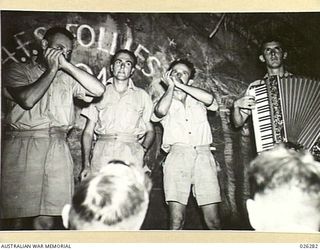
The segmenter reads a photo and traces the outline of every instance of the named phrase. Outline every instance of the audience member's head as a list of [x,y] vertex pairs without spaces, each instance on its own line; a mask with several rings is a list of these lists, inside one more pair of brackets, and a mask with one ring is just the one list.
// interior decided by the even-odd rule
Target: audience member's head
[[308,152],[298,152],[291,149],[286,149],[282,146],[278,146],[272,150],[263,152],[251,163],[249,171],[249,178],[252,194],[252,199],[247,200],[247,206],[250,222],[253,228],[260,231],[294,231],[298,232],[318,231],[320,227],[320,163],[315,161]]
[[62,213],[64,225],[67,228],[74,230],[139,230],[144,220],[148,206],[149,200],[149,192],[151,187],[151,183],[147,176],[145,175],[135,167],[127,164],[121,161],[111,161],[97,174],[82,182],[76,191],[73,197],[72,204],[65,206]]

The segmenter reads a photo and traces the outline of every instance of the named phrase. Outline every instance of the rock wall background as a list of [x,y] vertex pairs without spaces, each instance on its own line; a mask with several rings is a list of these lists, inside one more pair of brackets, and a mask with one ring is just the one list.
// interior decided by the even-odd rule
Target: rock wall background
[[[253,143],[250,138],[249,123],[241,130],[235,129],[230,122],[230,109],[234,99],[241,95],[250,82],[264,75],[264,68],[258,61],[259,44],[269,35],[281,36],[290,54],[287,60],[288,70],[298,74],[319,77],[320,56],[319,41],[319,13],[122,13],[15,12],[1,11],[2,70],[12,61],[21,61],[34,60],[40,51],[39,43],[46,29],[55,25],[65,26],[75,35],[76,39],[72,60],[75,64],[96,76],[105,83],[109,76],[109,60],[117,49],[126,48],[134,51],[138,58],[138,63],[134,81],[139,87],[145,88],[154,99],[162,94],[163,90],[159,83],[161,75],[167,68],[170,62],[177,58],[188,58],[195,64],[197,71],[195,84],[213,92],[218,102],[218,106],[216,112],[207,112],[214,139],[215,155],[220,167],[219,177],[223,199],[221,213],[224,221],[235,226],[239,220],[245,220],[244,203],[249,194],[245,169],[248,163],[254,156]],[[84,104],[75,100],[77,111],[74,128],[70,131],[68,139],[75,163],[74,173],[76,177],[81,169],[81,153],[80,136],[85,120],[78,114]],[[161,164],[165,156],[160,150],[162,128],[156,123],[156,140],[148,156],[148,164],[153,171],[154,188],[162,188]],[[5,102],[2,106],[2,120],[5,112]]]

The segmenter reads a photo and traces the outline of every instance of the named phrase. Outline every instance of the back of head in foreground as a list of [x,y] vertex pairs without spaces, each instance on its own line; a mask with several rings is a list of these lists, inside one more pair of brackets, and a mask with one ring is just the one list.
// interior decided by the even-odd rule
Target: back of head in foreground
[[315,161],[309,152],[298,152],[291,149],[287,149],[282,146],[278,146],[272,150],[263,152],[251,163],[249,171],[249,178],[252,196],[247,202],[247,206],[250,222],[253,228],[258,231],[305,232],[319,231],[320,225],[320,163]]
[[65,206],[62,213],[64,225],[67,228],[74,230],[139,230],[144,220],[148,206],[149,200],[149,192],[151,187],[151,183],[147,176],[145,175],[135,167],[127,164],[121,161],[111,161],[96,175],[82,182],[76,191],[73,197],[72,204]]

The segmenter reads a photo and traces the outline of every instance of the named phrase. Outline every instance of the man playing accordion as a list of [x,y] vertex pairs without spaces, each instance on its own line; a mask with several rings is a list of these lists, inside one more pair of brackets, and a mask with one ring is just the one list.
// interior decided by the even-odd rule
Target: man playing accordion
[[[257,80],[250,84],[244,96],[235,101],[232,118],[235,127],[239,127],[243,126],[250,115],[252,115],[257,153],[273,148],[275,144],[283,142],[308,149],[315,155],[317,146],[313,146],[319,136],[319,118],[318,120],[320,105],[320,86],[317,80],[296,76],[294,76],[286,70],[284,62],[287,57],[287,53],[279,39],[271,38],[262,43],[259,60],[266,64],[267,73],[263,79]],[[247,127],[244,126],[244,133]]]

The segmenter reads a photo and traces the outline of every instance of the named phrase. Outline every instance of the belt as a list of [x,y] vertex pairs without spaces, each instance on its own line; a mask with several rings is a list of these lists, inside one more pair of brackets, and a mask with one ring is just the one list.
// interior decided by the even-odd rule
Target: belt
[[210,145],[193,145],[177,144],[173,144],[171,147],[170,151],[174,151],[187,150],[204,151],[210,151]]
[[51,138],[51,137],[64,139],[65,140],[67,136],[67,132],[69,132],[65,129],[59,128],[52,127],[54,128],[37,129],[33,130],[10,130],[5,132],[5,136],[7,139],[14,138],[24,138],[28,137],[39,138]]
[[98,135],[98,140],[117,140],[123,142],[138,142],[139,139],[138,136],[130,134],[118,133],[114,133],[112,134],[108,134]]

